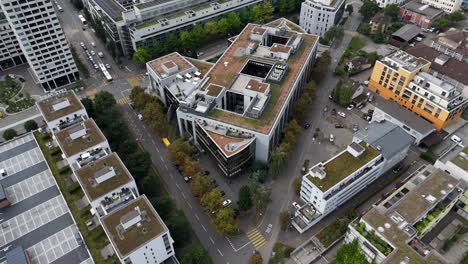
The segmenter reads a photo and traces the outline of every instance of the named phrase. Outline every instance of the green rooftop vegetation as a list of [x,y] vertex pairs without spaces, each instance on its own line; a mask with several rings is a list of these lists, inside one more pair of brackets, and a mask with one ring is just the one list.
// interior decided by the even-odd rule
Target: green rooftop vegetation
[[[468,146],[467,148],[463,148],[465,149],[459,154],[451,160],[453,163],[464,170],[468,170],[468,158],[465,158],[468,157]],[[463,157],[461,153],[464,153],[465,155],[467,157]]]
[[191,9],[196,12],[198,11],[202,11],[200,10],[211,8],[211,5],[209,4],[205,4],[203,5],[197,6]]
[[145,21],[141,23],[135,25],[136,30],[137,29],[141,29],[146,27],[153,26],[159,24],[159,20],[147,20],[149,21]]
[[324,167],[326,174],[325,178],[322,180],[316,177],[308,176],[308,179],[321,190],[325,192],[339,182],[378,156],[379,152],[375,149],[367,145],[364,141],[359,144],[365,148],[364,152],[359,156],[355,157],[347,151],[344,152],[338,156],[334,157],[331,161],[327,163]]
[[179,11],[181,12],[174,13],[166,17],[168,19],[175,19],[186,15],[185,11]]
[[365,223],[361,222],[358,223],[360,224],[355,224],[355,229],[363,236],[375,247],[382,253],[386,256],[388,256],[393,250],[393,248],[386,242],[382,239],[373,231],[367,231],[365,227],[366,227]]

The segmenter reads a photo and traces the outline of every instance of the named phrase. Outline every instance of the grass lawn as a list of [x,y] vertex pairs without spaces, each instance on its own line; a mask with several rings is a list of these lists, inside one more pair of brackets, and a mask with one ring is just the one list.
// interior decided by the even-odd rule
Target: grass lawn
[[53,152],[46,147],[46,141],[40,133],[36,132],[34,135],[42,151],[56,181],[78,226],[88,248],[96,264],[118,263],[117,256],[104,260],[101,256],[101,249],[110,243],[109,242],[101,226],[97,227],[91,231],[89,231],[85,223],[88,220],[92,218],[92,216],[89,211],[89,207],[80,210],[75,206],[75,202],[83,197],[83,191],[79,188],[77,190],[71,186],[67,187],[65,183],[66,178],[71,175],[71,171],[67,170],[61,174],[55,163],[61,160],[61,152],[59,151],[54,155],[50,154]]
[[13,101],[9,101],[7,104],[8,106],[6,110],[10,113],[14,113],[22,111],[31,107],[35,105],[35,100],[28,96],[27,96],[15,102]]
[[21,88],[21,86],[14,80],[8,76],[2,81],[0,81],[0,103],[1,103],[5,104],[17,94]]
[[274,256],[269,260],[269,264],[278,264],[285,263],[287,258],[289,258],[290,254],[290,253],[295,249],[279,242],[276,242],[273,249]]

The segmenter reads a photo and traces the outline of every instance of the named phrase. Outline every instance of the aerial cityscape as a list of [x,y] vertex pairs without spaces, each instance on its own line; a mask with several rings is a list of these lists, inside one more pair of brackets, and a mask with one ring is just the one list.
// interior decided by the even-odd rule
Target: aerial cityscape
[[464,0],[13,0],[0,0],[0,264],[302,264],[468,264],[468,35],[468,1]]

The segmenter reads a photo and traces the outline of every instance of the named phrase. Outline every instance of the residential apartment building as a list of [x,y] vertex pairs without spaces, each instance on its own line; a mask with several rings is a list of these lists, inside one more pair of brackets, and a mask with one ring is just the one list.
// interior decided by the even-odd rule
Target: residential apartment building
[[346,2],[346,0],[307,0],[301,3],[301,7],[299,24],[308,33],[317,35],[322,36],[332,27],[338,24],[342,17],[344,13]]
[[114,152],[110,154],[87,164],[74,171],[74,175],[82,188],[88,201],[91,206],[101,217],[120,207],[139,196],[138,190],[135,181],[117,154]]
[[378,60],[375,65],[369,81],[369,88],[384,98],[390,100],[392,100],[407,108],[434,124],[437,131],[441,130],[445,126],[451,121],[459,117],[467,106],[468,100],[463,95],[463,90],[433,75],[428,73],[431,63],[425,59],[416,57],[400,50],[380,60]]
[[408,0],[376,0],[375,2],[377,3],[380,8],[384,8],[388,5],[393,4],[400,5],[407,1]]
[[[265,26],[251,24],[247,25],[217,62],[209,68],[203,70],[200,63],[195,67],[187,63],[186,59],[175,53],[147,63],[152,84],[160,93],[166,103],[177,101],[174,105],[177,109],[178,124],[181,135],[193,138],[195,143],[209,153],[225,176],[232,177],[240,174],[253,159],[267,162],[277,144],[292,112],[292,105],[297,99],[301,89],[309,79],[317,48],[317,36],[293,30],[288,27],[300,28],[288,20],[281,19]],[[164,82],[159,76],[164,76]]]
[[4,13],[18,42],[23,54],[28,62],[35,82],[40,84],[45,91],[49,91],[75,82],[79,77],[77,68],[51,1],[42,0],[40,1],[31,1],[1,0],[0,7]]
[[422,238],[438,224],[455,205],[462,193],[459,187],[460,181],[428,164],[422,167],[415,172],[408,181],[390,195],[375,205],[363,216],[357,221],[351,223],[345,238],[345,244],[357,239],[362,250],[368,261],[379,264],[384,263],[450,263],[427,244],[423,243]]
[[400,7],[400,16],[402,20],[405,24],[414,24],[424,29],[428,29],[432,26],[432,22],[438,18],[442,17],[444,15],[444,11],[426,4],[424,4],[417,0],[412,1],[408,2]]
[[85,109],[80,100],[73,91],[69,91],[65,92],[55,93],[53,92],[43,98],[43,100],[36,102],[36,104],[44,119],[49,129],[54,132],[63,129],[72,125],[83,121],[87,119],[88,115]]
[[441,155],[434,165],[435,167],[440,169],[449,174],[453,177],[457,179],[461,179],[468,183],[468,147],[465,147],[461,144],[453,142],[451,146]]
[[178,263],[174,256],[173,240],[167,227],[153,207],[145,195],[142,195],[100,219],[104,230],[108,237],[118,257],[122,264],[150,264],[169,263]]
[[111,152],[109,144],[103,133],[101,131],[96,124],[93,119],[88,119],[84,121],[68,127],[53,134],[53,137],[56,141],[62,152],[64,157],[67,161],[68,165],[74,170],[90,162],[106,155]]
[[463,0],[422,0],[420,1],[424,4],[426,4],[439,9],[444,10],[444,12],[449,13],[455,12],[460,10],[461,9],[461,5],[463,2]]
[[431,47],[461,62],[468,63],[468,32],[464,30],[460,30],[455,28],[452,28],[447,31],[437,35],[432,42]]
[[[401,128],[394,124],[389,122],[374,122],[369,125],[368,129],[357,132],[353,138],[352,142],[347,148],[328,160],[317,164],[311,167],[307,173],[302,177],[302,181],[300,195],[301,200],[307,204],[304,207],[314,214],[305,214],[302,209],[296,211],[295,218],[292,222],[296,229],[301,233],[308,229],[321,219],[336,209],[350,199],[359,192],[371,184],[378,178],[405,158],[410,147],[414,139]],[[307,215],[315,215],[313,219]]]
[[0,144],[0,201],[1,227],[0,244],[0,257],[2,263],[13,264],[47,263],[89,264],[94,263],[73,216],[59,188],[37,141],[32,133],[26,134]]
[[198,0],[194,1],[186,0],[169,0],[129,1],[107,0],[106,1],[94,0],[85,0],[85,5],[94,18],[98,18],[104,23],[104,27],[109,38],[120,46],[126,55],[131,54],[139,47],[153,45],[164,37],[169,33],[183,30],[205,21],[215,19],[224,14],[234,11],[238,11],[253,4],[262,2],[262,0],[231,0],[215,2],[208,2],[204,0]]
[[22,53],[19,43],[8,21],[0,9],[0,71],[19,65],[26,63],[28,62],[25,57]]

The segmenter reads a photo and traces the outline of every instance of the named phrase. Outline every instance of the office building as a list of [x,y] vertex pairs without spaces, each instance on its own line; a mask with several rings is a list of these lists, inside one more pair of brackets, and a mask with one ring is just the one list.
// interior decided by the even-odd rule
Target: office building
[[107,215],[112,211],[120,207],[139,196],[138,190],[135,181],[123,163],[115,152],[108,155],[86,165],[74,171],[74,175],[81,186],[89,203],[94,210],[101,216]]
[[145,195],[142,195],[123,206],[100,219],[105,232],[109,238],[114,249],[122,264],[134,264],[147,263],[151,264],[168,263],[178,263],[174,256],[173,240],[168,229]]
[[0,8],[0,71],[16,66],[27,63],[25,56],[23,55],[18,41],[6,18]]
[[431,64],[428,60],[418,57],[413,56],[400,50],[380,60],[376,61],[369,83],[369,88],[387,100],[392,100],[409,109],[432,123],[438,131],[452,121],[460,116],[468,104],[468,100],[463,95],[463,90],[438,77],[428,73]]
[[447,13],[451,13],[453,12],[460,11],[463,0],[421,0],[422,3],[431,6],[442,10]]
[[434,228],[446,215],[453,208],[463,191],[458,188],[460,181],[428,164],[415,171],[409,180],[391,194],[375,205],[363,216],[350,224],[344,242],[348,243],[357,239],[361,249],[369,262],[378,263],[409,263],[413,264],[436,263],[449,263],[442,255],[423,242],[422,238]]
[[74,170],[90,162],[106,155],[111,152],[109,144],[107,140],[101,131],[97,126],[93,119],[89,119],[76,124],[54,133],[53,136],[61,150],[65,159],[66,159],[69,166]]
[[442,154],[436,161],[434,165],[435,167],[440,169],[449,174],[453,177],[457,179],[461,179],[468,183],[468,147],[465,147],[461,144],[453,142],[451,146],[446,150]]
[[169,33],[183,30],[205,21],[215,19],[229,12],[238,11],[251,5],[262,2],[261,0],[231,0],[215,2],[209,2],[201,0],[192,1],[188,0],[166,0],[162,1],[158,0],[138,1],[98,0],[85,0],[85,6],[94,18],[98,18],[102,21],[108,37],[118,45],[126,55],[130,55],[139,47],[153,45],[163,38]]
[[442,17],[444,15],[444,11],[442,10],[422,3],[417,0],[414,0],[407,3],[400,7],[400,16],[402,20],[405,24],[414,24],[424,29],[429,29],[434,21],[438,18]]
[[346,2],[345,0],[307,0],[301,3],[301,7],[299,24],[308,33],[317,35],[322,36],[332,27],[338,24],[342,17],[344,13]]
[[280,19],[273,26],[247,25],[221,57],[211,68],[201,69],[205,65],[191,63],[176,53],[155,60],[148,63],[151,81],[159,92],[164,101],[177,108],[178,127],[182,136],[190,137],[213,158],[224,175],[228,177],[239,175],[254,159],[266,162],[277,144],[292,112],[293,104],[297,99],[301,89],[309,79],[316,52],[317,36],[308,34],[290,29],[289,26],[299,29],[299,27],[286,20]]
[[49,129],[54,132],[68,127],[72,125],[83,121],[87,119],[88,115],[85,109],[80,100],[73,91],[66,91],[68,92],[57,93],[51,93],[45,96],[43,100],[36,102],[36,104],[42,115]]
[[300,197],[305,203],[302,209],[297,210],[292,223],[301,234],[321,219],[336,209],[347,201],[405,158],[414,139],[401,128],[391,122],[372,122],[367,129],[358,131],[353,138],[352,142],[347,148],[328,160],[312,166],[302,178]]
[[53,263],[90,264],[94,263],[83,240],[73,217],[34,136],[30,132],[0,145],[0,205],[1,222],[0,239],[0,258],[3,263],[25,264],[30,263]]
[[461,62],[468,63],[468,32],[464,30],[460,30],[455,28],[451,28],[445,32],[441,33],[436,36],[432,42],[431,47]]
[[46,92],[75,82],[79,78],[78,71],[76,66],[66,39],[54,9],[51,1],[29,1],[1,0],[0,7],[5,15],[24,55],[29,64],[32,75],[36,83],[39,83]]

